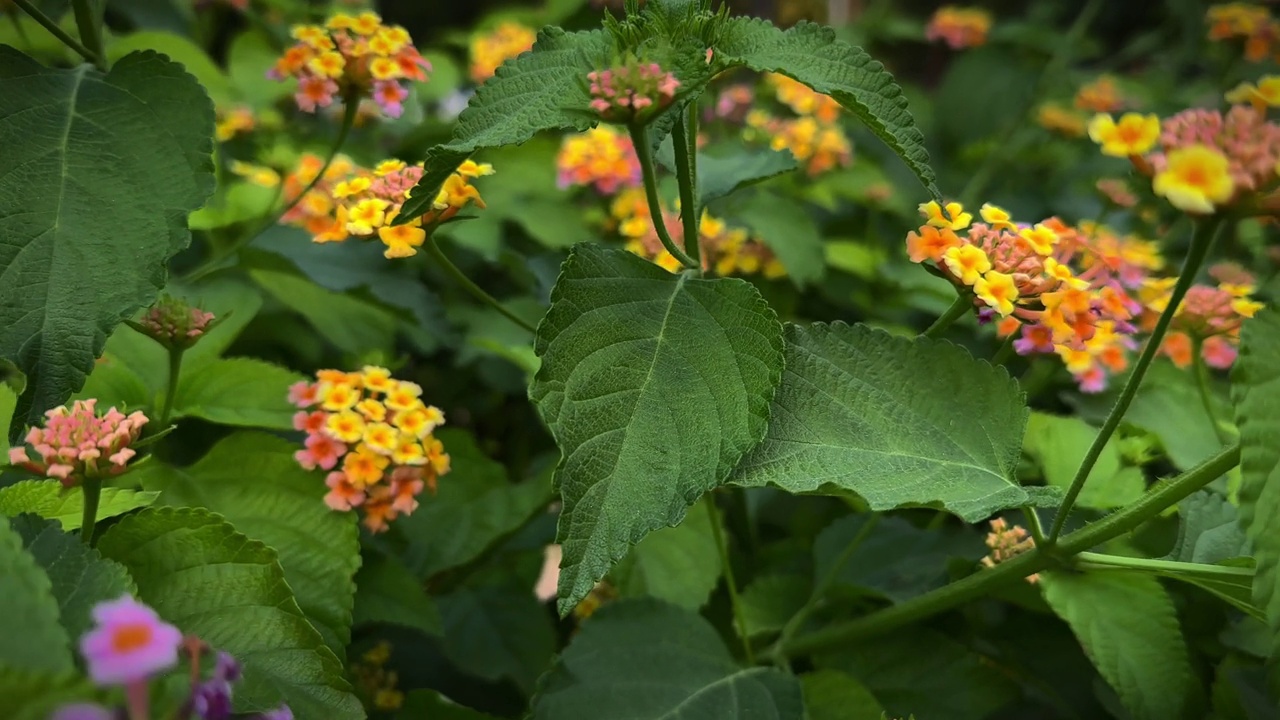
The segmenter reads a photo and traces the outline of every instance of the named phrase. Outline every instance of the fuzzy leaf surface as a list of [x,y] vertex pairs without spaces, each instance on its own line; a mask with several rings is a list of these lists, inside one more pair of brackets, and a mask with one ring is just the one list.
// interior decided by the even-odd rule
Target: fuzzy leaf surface
[[0,593],[0,667],[26,671],[46,671],[56,673],[69,671],[73,668],[69,633],[60,625],[58,605],[50,578],[24,546],[22,538],[7,518],[0,517],[0,575],[4,580],[4,591]]
[[[80,529],[83,516],[83,491],[79,486],[64,490],[60,483],[47,480],[25,480],[0,489],[0,515],[15,516],[22,513],[31,513],[46,519],[58,521],[67,532]],[[159,495],[155,492],[137,491],[121,488],[102,488],[96,517],[99,522],[151,505]]]

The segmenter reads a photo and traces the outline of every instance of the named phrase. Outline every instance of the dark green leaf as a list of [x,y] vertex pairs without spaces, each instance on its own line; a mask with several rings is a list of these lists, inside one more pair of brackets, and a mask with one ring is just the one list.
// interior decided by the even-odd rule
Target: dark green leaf
[[654,529],[679,524],[689,506],[702,494],[722,483],[739,460],[764,434],[768,410],[782,367],[782,335],[775,315],[752,285],[737,279],[703,280],[684,274],[675,276],[628,252],[581,244],[572,251],[552,294],[552,306],[539,327],[535,348],[543,363],[529,392],[563,453],[556,477],[564,502],[557,536],[564,548],[559,605],[562,615],[574,607],[627,549]]
[[1186,562],[1211,564],[1251,555],[1249,539],[1237,521],[1238,511],[1225,496],[1209,491],[1200,491],[1183,500],[1178,507],[1181,522],[1175,546],[1166,557],[1171,560]]
[[444,629],[443,647],[446,656],[467,673],[490,680],[510,678],[526,693],[531,692],[537,679],[549,666],[555,651],[555,638],[550,613],[535,597],[531,588],[526,592],[515,592],[507,588],[485,586],[476,588],[464,588],[437,598]]
[[180,65],[197,80],[216,104],[220,106],[232,102],[232,88],[227,77],[202,48],[187,38],[177,34],[163,31],[142,31],[113,39],[106,51],[108,61],[116,63],[133,51],[152,50],[162,54]]
[[[1219,451],[1221,446],[1212,422],[1205,410],[1193,376],[1190,371],[1177,368],[1172,363],[1162,359],[1153,364],[1126,415],[1125,422],[1148,431],[1157,436],[1167,455],[1174,465],[1184,470],[1190,469]],[[1213,395],[1212,399],[1218,418],[1230,418],[1229,405],[1218,397]]]
[[652,596],[695,611],[704,604],[718,583],[721,573],[721,565],[711,523],[716,521],[710,511],[710,500],[705,498],[692,507],[682,523],[674,527],[660,529],[645,537],[620,561],[611,574],[615,587],[623,597]]
[[4,590],[0,594],[0,666],[27,671],[65,672],[73,669],[69,634],[59,623],[58,603],[49,577],[31,554],[24,549],[21,537],[6,518],[0,518],[0,575],[4,580]]
[[870,691],[850,675],[836,670],[819,670],[800,676],[808,720],[881,720],[884,710]]
[[815,579],[833,578],[834,588],[842,585],[873,592],[895,602],[901,602],[946,584],[948,580],[947,565],[952,558],[961,558],[976,563],[987,551],[982,542],[972,535],[957,537],[950,533],[921,529],[899,517],[883,517],[869,531],[865,525],[877,516],[859,514],[844,517],[834,522],[821,533],[814,544]]
[[793,200],[769,193],[758,193],[738,214],[737,218],[748,225],[752,230],[775,254],[786,270],[789,277],[799,286],[820,280],[825,270],[825,258],[823,242],[819,229],[804,205]]
[[355,576],[356,591],[353,615],[353,625],[372,623],[384,623],[395,624],[419,630],[428,635],[439,635],[441,631],[441,618],[435,603],[426,593],[425,587],[401,561],[393,557],[381,556],[365,562]]
[[[83,491],[79,486],[65,490],[58,482],[51,480],[28,480],[0,489],[0,515],[15,516],[22,513],[31,513],[50,520],[57,520],[65,531],[79,530],[83,516]],[[135,491],[121,488],[108,487],[102,489],[96,516],[98,522],[151,505],[156,499],[159,493]]]
[[404,702],[396,716],[397,720],[496,720],[493,716],[485,714],[451,702],[435,691],[429,690],[414,690],[406,694]]
[[306,319],[322,337],[344,352],[357,356],[376,350],[390,351],[396,327],[394,316],[382,308],[353,296],[324,289],[306,278],[276,270],[255,269],[250,271],[251,277],[274,298]]
[[[699,206],[727,196],[741,189],[794,170],[799,166],[791,153],[783,151],[764,150],[741,146],[733,147],[731,151],[721,150],[717,153],[698,151],[697,164]],[[657,155],[657,159],[668,171],[675,172],[674,152],[672,142],[668,135]]]
[[744,588],[740,596],[747,633],[752,637],[761,634],[780,631],[808,600],[812,591],[812,581],[807,577],[789,574],[761,575]]

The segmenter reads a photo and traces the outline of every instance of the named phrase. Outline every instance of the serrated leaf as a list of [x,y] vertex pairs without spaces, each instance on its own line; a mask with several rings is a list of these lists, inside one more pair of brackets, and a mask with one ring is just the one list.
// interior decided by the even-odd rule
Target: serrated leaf
[[552,306],[539,326],[535,347],[542,364],[529,393],[563,453],[555,475],[564,502],[557,535],[564,551],[559,584],[559,610],[566,615],[633,543],[654,529],[679,523],[689,506],[703,493],[721,484],[744,454],[763,437],[769,408],[782,368],[782,334],[775,315],[752,285],[737,279],[703,280],[684,274],[675,276],[628,252],[581,244],[570,253],[552,295]]
[[[1176,467],[1187,471],[1216,453],[1222,448],[1212,421],[1206,411],[1194,378],[1190,371],[1178,368],[1165,359],[1160,359],[1152,364],[1144,381],[1125,416],[1124,422],[1151,432],[1158,438],[1165,452]],[[1230,417],[1229,404],[1212,392],[1211,399],[1217,417],[1225,419]]]
[[772,483],[790,492],[815,492],[827,484],[860,494],[876,512],[906,505],[937,505],[971,523],[1028,501],[1028,494],[1013,481],[1027,415],[1020,389],[1005,371],[973,358],[966,350],[944,341],[897,337],[865,326],[836,323],[802,327],[788,324],[786,361],[782,384],[774,399],[769,428],[764,441],[742,461],[730,482],[752,488]]
[[[697,162],[699,207],[712,201],[729,195],[741,189],[773,178],[797,169],[798,163],[790,152],[739,146],[717,152],[697,152]],[[675,161],[672,141],[668,135],[655,157],[668,170],[675,173]]]
[[44,672],[26,668],[0,666],[0,697],[8,720],[48,720],[54,711],[64,704],[97,700],[100,693],[83,674],[69,670],[61,673]]
[[232,101],[233,92],[228,78],[201,47],[189,39],[175,33],[160,31],[139,31],[113,40],[106,49],[107,60],[115,64],[132,51],[152,50],[160,53],[179,64],[201,84],[215,104],[221,105]]
[[196,417],[224,425],[247,426],[287,430],[292,428],[292,418],[298,409],[288,402],[288,389],[291,384],[306,379],[299,374],[276,365],[252,358],[217,359],[203,364],[191,371],[181,373],[173,411],[174,417]]
[[[1024,449],[1040,466],[1045,481],[1049,486],[1064,489],[1070,486],[1083,459],[1099,430],[1078,418],[1056,416],[1032,411],[1024,440]],[[1106,510],[1123,507],[1139,499],[1147,487],[1141,469],[1123,466],[1118,441],[1114,436],[1103,448],[1076,503],[1087,508]]]
[[837,39],[831,28],[803,21],[786,30],[779,29],[765,20],[733,17],[722,27],[713,48],[721,64],[745,66],[755,71],[780,73],[800,82],[820,93],[830,95],[851,112],[904,160],[932,196],[940,197],[923,138],[907,108],[907,101],[892,75],[862,50]]
[[157,461],[135,471],[135,480],[150,489],[161,490],[157,504],[178,507],[206,508],[226,518],[240,532],[274,550],[298,604],[335,655],[341,659],[350,637],[355,588],[352,578],[361,563],[355,514],[333,512],[322,502],[326,490],[321,473],[303,470],[292,457],[298,447],[285,439],[261,433],[242,431],[222,439],[192,466],[178,467]]
[[884,710],[871,692],[854,678],[846,673],[835,670],[826,669],[800,675],[806,709],[808,714],[807,720],[882,720]]
[[84,383],[111,330],[137,309],[150,303],[165,282],[164,262],[190,242],[185,216],[202,205],[214,188],[212,161],[213,107],[200,85],[176,64],[151,51],[126,55],[105,76],[86,64],[71,70],[47,69],[10,47],[0,47],[0,143],[6,150],[0,157],[0,262],[0,357],[12,359],[27,375],[31,384],[19,407],[24,417],[33,422],[47,409],[61,404]]
[[556,642],[550,612],[535,597],[531,588],[524,592],[513,592],[506,587],[483,586],[463,588],[437,598],[444,631],[442,644],[445,655],[463,671],[474,676],[491,680],[510,678],[526,693],[531,692],[537,679],[549,666],[554,655]]
[[772,574],[759,576],[741,591],[740,600],[748,636],[753,637],[761,634],[780,631],[811,597],[812,583],[808,577],[790,574]]
[[1072,629],[1093,664],[1116,692],[1134,720],[1163,720],[1186,717],[1194,683],[1192,670],[1173,603],[1157,579],[1148,575],[1110,571],[1088,573],[1048,572],[1041,575],[1044,597],[1050,606]]
[[[987,551],[982,542],[974,535],[962,536],[919,528],[900,517],[885,517],[874,520],[877,516],[858,514],[839,518],[821,532],[814,543],[814,576],[819,580],[830,577],[834,587],[844,586],[874,593],[897,603],[946,585],[949,579],[947,569],[951,558],[960,558],[976,563]],[[868,522],[875,522],[874,526],[867,528]]]
[[1249,556],[1252,552],[1249,541],[1242,527],[1237,522],[1238,510],[1225,496],[1203,489],[1179,503],[1178,510],[1181,521],[1175,546],[1165,558],[1176,561],[1209,564]]
[[712,515],[710,498],[704,498],[693,506],[679,525],[655,531],[636,544],[611,572],[613,583],[622,597],[652,596],[692,610],[698,610],[707,600],[719,581],[721,573],[721,563],[711,523],[719,520]]
[[63,531],[56,522],[41,519],[33,515],[21,515],[11,520],[13,527],[22,537],[27,550],[43,569],[51,581],[54,596],[57,600],[61,622],[71,638],[78,638],[92,627],[91,608],[99,602],[114,600],[126,594],[134,594],[136,590],[132,579],[122,565],[102,557],[98,551],[82,541],[78,536]]
[[561,656],[555,668],[542,679],[532,707],[532,720],[554,720],[591,717],[600,720],[735,720],[748,717],[760,720],[800,720],[805,716],[800,686],[794,677],[773,668],[739,668],[713,627],[696,614],[655,599],[622,600],[605,606],[588,620]]
[[0,666],[29,671],[67,672],[73,668],[69,634],[59,623],[58,605],[50,579],[31,554],[24,549],[22,538],[6,518],[0,518],[0,577],[4,578],[4,590],[0,594]]
[[[71,531],[80,529],[83,517],[83,490],[78,486],[66,490],[58,482],[51,480],[25,480],[0,490],[0,515],[15,516],[22,513],[31,513],[46,519],[58,521],[64,530]],[[108,487],[101,490],[96,518],[98,522],[151,505],[159,495],[155,492],[137,491],[122,488]]]
[[603,31],[568,33],[554,26],[541,30],[532,50],[504,63],[477,91],[460,117],[449,143],[431,148],[426,159],[426,171],[397,216],[407,221],[428,212],[440,186],[462,161],[478,150],[522,143],[542,131],[557,129],[585,130],[598,123],[598,117],[590,108],[586,74],[605,66],[613,43]]
[[355,577],[356,592],[353,615],[353,625],[372,623],[388,623],[416,629],[428,635],[440,635],[442,627],[439,611],[423,585],[398,558],[382,556],[364,562]]
[[1271,635],[1271,665],[1269,681],[1273,691],[1280,691],[1280,615],[1280,365],[1275,361],[1280,354],[1280,312],[1267,310],[1244,323],[1241,335],[1240,352],[1232,373],[1232,400],[1235,406],[1235,419],[1240,431],[1242,483],[1239,494],[1239,521],[1253,545],[1257,566],[1253,584],[1253,603],[1265,612]]
[[136,581],[140,599],[150,605],[165,620],[239,659],[245,675],[236,688],[235,698],[237,711],[266,711],[286,701],[297,717],[358,719],[366,715],[344,679],[340,662],[299,608],[273,549],[240,533],[218,515],[200,508],[151,508],[120,521],[103,534],[97,546],[103,555],[124,564]]
[[751,229],[773,252],[786,270],[788,276],[800,287],[820,280],[824,273],[826,264],[822,237],[818,227],[803,205],[780,196],[768,193],[759,193],[738,213],[737,218],[748,225]]

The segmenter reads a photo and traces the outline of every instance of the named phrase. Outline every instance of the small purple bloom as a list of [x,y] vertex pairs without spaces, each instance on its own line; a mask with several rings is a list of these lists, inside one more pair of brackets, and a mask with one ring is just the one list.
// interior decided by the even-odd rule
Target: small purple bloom
[[214,677],[221,679],[229,683],[237,682],[241,676],[241,671],[240,666],[233,656],[224,651],[219,651],[217,654],[214,672]]
[[264,713],[259,716],[259,720],[294,720],[294,716],[288,705],[282,705],[281,707]]
[[191,708],[201,720],[225,720],[232,715],[232,689],[229,683],[224,680],[215,678],[198,685],[193,689],[191,701]]
[[99,705],[88,703],[75,703],[61,706],[50,718],[50,720],[116,720],[117,714]]
[[994,308],[984,307],[977,310],[977,321],[979,325],[986,325],[993,321],[996,314]]

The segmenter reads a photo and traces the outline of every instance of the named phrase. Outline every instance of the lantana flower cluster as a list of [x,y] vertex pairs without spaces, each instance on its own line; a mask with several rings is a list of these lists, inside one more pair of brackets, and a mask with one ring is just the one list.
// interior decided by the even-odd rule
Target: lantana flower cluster
[[138,322],[128,322],[132,328],[148,336],[169,350],[184,350],[191,347],[217,323],[213,313],[194,307],[179,299],[165,294],[151,307],[150,307]]
[[[1238,355],[1239,333],[1241,324],[1264,306],[1251,297],[1256,288],[1252,275],[1232,264],[1222,264],[1210,269],[1210,275],[1218,281],[1218,285],[1198,284],[1191,286],[1173,319],[1160,349],[1178,367],[1190,366],[1197,351],[1206,365],[1218,369],[1229,369]],[[1144,329],[1151,329],[1169,301],[1175,278],[1159,278],[1146,281],[1138,294],[1147,310],[1141,321]]]
[[243,105],[226,108],[217,108],[215,123],[215,139],[220,142],[226,142],[238,135],[250,132],[257,126],[257,121],[252,109]]
[[1208,37],[1212,40],[1243,40],[1244,55],[1249,61],[1258,62],[1273,56],[1273,49],[1280,38],[1280,24],[1275,21],[1266,7],[1247,3],[1228,3],[1210,6],[1205,17],[1209,25]]
[[325,479],[329,490],[323,501],[335,511],[362,510],[364,525],[372,532],[383,532],[398,515],[410,515],[419,505],[417,498],[425,488],[435,491],[437,479],[449,471],[450,459],[439,440],[431,434],[446,421],[441,410],[421,400],[422,388],[415,383],[393,379],[386,368],[367,366],[359,372],[351,373],[334,370],[320,370],[315,383],[299,382],[290,388],[288,400],[301,409],[294,417],[294,427],[306,433],[305,446],[295,456],[302,468],[330,471]]
[[[991,552],[980,561],[985,568],[992,568],[1001,563],[1034,549],[1034,541],[1023,526],[1011,525],[1001,517],[990,521],[991,530],[984,541]],[[1027,583],[1036,584],[1040,578],[1038,573],[1025,577]]]
[[984,45],[992,24],[992,17],[987,11],[977,8],[950,6],[942,6],[932,15],[925,28],[925,38],[932,42],[940,40],[946,43],[953,51]]
[[477,35],[470,42],[470,78],[477,84],[482,83],[494,75],[497,69],[505,61],[531,49],[536,40],[536,34],[534,30],[518,23],[504,21],[489,33]]
[[[319,181],[282,218],[282,222],[304,228],[316,243],[341,242],[350,238],[369,239],[376,237],[385,245],[384,257],[397,258],[415,255],[435,226],[451,218],[470,203],[484,209],[483,199],[470,181],[494,173],[491,165],[465,161],[445,181],[427,214],[402,225],[392,226],[405,200],[424,172],[423,163],[410,165],[398,160],[385,160],[372,169],[361,168],[345,158],[337,158]],[[314,154],[303,155],[296,172],[286,178],[284,196],[289,202],[310,185],[324,162]]]
[[671,104],[680,85],[673,73],[665,70],[657,63],[630,60],[610,68],[587,73],[588,89],[591,96],[590,107],[607,121],[624,123],[655,114]]
[[273,79],[297,78],[298,86],[295,98],[300,109],[309,113],[331,105],[336,97],[355,103],[360,98],[371,97],[388,117],[397,118],[403,113],[403,102],[408,96],[407,81],[426,81],[431,65],[413,45],[409,33],[401,26],[385,25],[376,13],[365,12],[355,16],[343,13],[335,14],[323,25],[297,25],[292,30],[292,36],[297,42],[287,49],[267,75]]
[[102,414],[97,413],[96,399],[76,400],[71,406],[62,406],[46,411],[44,427],[31,427],[24,439],[25,444],[11,448],[8,453],[8,463],[31,472],[59,480],[64,487],[73,487],[87,480],[122,474],[137,451],[129,446],[136,441],[148,419],[140,410],[127,415],[112,407]]
[[745,116],[746,128],[744,134],[747,140],[766,139],[773,150],[790,152],[803,165],[810,176],[815,176],[852,163],[852,145],[839,122],[839,104],[828,96],[817,93],[800,83],[782,75],[770,74],[767,79],[778,101],[794,111],[799,116],[794,118],[779,118],[759,109],[748,111]]
[[639,161],[629,136],[607,125],[602,124],[585,132],[565,137],[556,159],[557,169],[557,183],[559,187],[590,186],[603,195],[613,195],[624,188],[640,186],[642,179],[642,173]]

